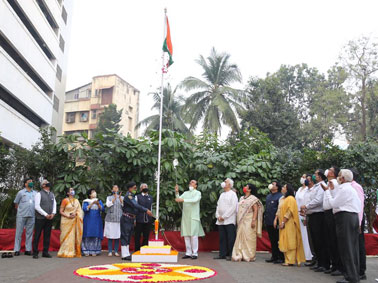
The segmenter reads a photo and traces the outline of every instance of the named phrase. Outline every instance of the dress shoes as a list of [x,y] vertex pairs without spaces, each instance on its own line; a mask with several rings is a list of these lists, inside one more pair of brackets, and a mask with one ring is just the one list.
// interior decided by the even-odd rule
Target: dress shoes
[[341,272],[338,270],[337,270],[333,272],[332,271],[331,276],[342,276],[343,275],[342,272]]
[[17,250],[14,254],[14,256],[20,256],[20,252],[18,251]]
[[267,259],[264,261],[268,263],[272,263],[276,260],[272,258],[271,259]]
[[279,259],[277,260],[276,260],[272,263],[276,264],[280,264],[284,263],[284,261]]
[[52,258],[52,256],[48,253],[44,253],[43,252],[42,257],[47,258]]
[[315,265],[316,263],[316,261],[312,261],[310,262],[306,262],[304,265],[308,267],[311,267]]
[[188,259],[192,257],[188,255],[187,255],[185,255],[181,258],[184,259]]
[[315,270],[319,268],[319,266],[314,266],[310,267],[310,270]]
[[323,272],[326,274],[331,274],[332,272],[332,270],[331,269],[327,269]]
[[128,257],[123,257],[122,260],[126,260],[130,261],[131,260],[131,256],[126,256]]
[[327,270],[323,267],[319,267],[319,268],[314,270],[314,272],[324,272]]
[[32,255],[31,251],[25,251],[25,253],[24,254],[28,256],[31,256]]
[[340,280],[336,281],[336,283],[349,283],[351,282],[345,279]]
[[230,256],[226,256],[226,261],[231,261],[231,257]]
[[198,258],[198,256],[191,256],[191,259],[194,260]]
[[38,254],[34,254],[33,257],[33,259],[38,259],[39,258]]
[[218,257],[214,257],[213,259],[218,260],[222,259],[226,259],[226,257],[224,256],[216,256]]
[[360,275],[360,280],[367,280],[367,278],[366,274],[362,274],[364,275]]

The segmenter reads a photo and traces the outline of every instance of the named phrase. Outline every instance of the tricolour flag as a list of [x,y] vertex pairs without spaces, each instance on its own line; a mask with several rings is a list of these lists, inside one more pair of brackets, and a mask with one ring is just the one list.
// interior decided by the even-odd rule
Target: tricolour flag
[[171,39],[169,23],[167,15],[166,17],[166,36],[163,45],[163,51],[168,53],[169,57],[169,59],[167,63],[167,67],[168,67],[173,64],[173,58],[172,60],[173,51]]

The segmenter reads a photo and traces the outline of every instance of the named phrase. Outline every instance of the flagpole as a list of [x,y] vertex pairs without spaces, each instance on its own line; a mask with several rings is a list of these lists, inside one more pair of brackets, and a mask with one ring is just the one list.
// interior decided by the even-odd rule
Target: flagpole
[[[163,102],[164,80],[164,56],[165,52],[163,50],[162,57],[162,72],[161,81],[160,102],[160,112],[159,133],[158,154],[158,162],[157,183],[157,196],[156,209],[156,213],[155,232],[155,240],[158,240],[158,236],[159,214],[160,189],[160,181],[161,153],[161,148],[162,130],[162,126],[163,106]],[[164,41],[166,26],[166,18],[167,10],[165,7],[164,12],[164,26],[163,39]]]

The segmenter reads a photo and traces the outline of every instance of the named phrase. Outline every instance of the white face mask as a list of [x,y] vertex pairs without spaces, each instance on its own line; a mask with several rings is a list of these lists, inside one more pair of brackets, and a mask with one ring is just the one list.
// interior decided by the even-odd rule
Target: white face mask
[[189,185],[189,190],[192,191],[194,190],[194,187],[190,186]]
[[226,185],[225,182],[222,182],[221,185],[222,188],[224,189]]
[[302,177],[301,176],[300,183],[303,185],[306,179]]
[[325,176],[328,177],[329,170],[327,168],[324,173]]

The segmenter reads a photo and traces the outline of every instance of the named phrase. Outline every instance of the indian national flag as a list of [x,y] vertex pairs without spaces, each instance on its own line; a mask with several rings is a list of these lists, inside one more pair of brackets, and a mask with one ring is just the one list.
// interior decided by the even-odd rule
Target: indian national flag
[[169,23],[167,15],[166,17],[166,35],[163,46],[163,51],[168,53],[169,57],[169,59],[167,63],[167,67],[168,67],[173,64],[173,58],[172,60],[173,51],[171,39]]

